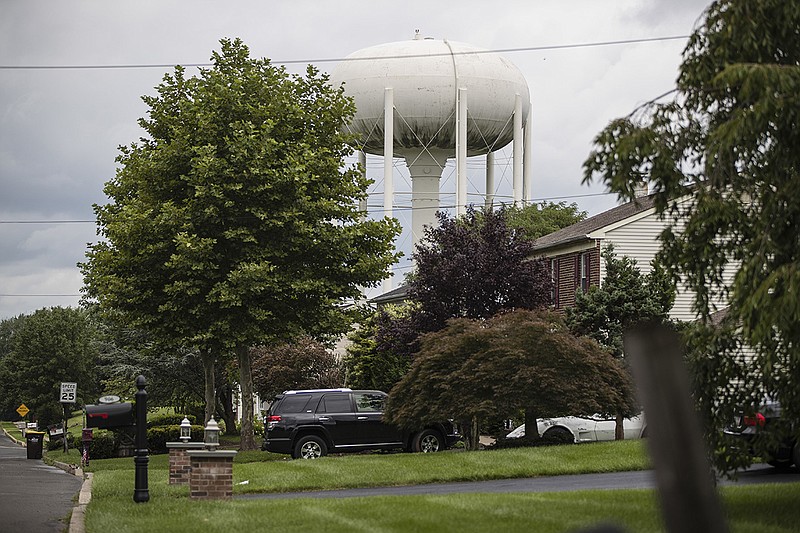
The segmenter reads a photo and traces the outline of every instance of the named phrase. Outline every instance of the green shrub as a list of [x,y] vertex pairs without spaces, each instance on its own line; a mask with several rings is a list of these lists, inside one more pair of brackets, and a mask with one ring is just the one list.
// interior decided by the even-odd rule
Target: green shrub
[[106,459],[118,457],[119,442],[118,437],[112,432],[98,432],[95,430],[89,449],[89,453],[90,459]]
[[184,418],[188,418],[188,419],[192,425],[196,425],[196,418],[194,415],[176,414],[159,414],[148,417],[147,426],[149,428],[161,426],[170,426],[177,425],[179,426]]
[[[148,447],[151,453],[168,453],[167,442],[180,442],[180,425],[163,426],[152,427],[147,430],[147,435]],[[193,425],[191,430],[195,442],[203,437],[203,427],[199,425]]]

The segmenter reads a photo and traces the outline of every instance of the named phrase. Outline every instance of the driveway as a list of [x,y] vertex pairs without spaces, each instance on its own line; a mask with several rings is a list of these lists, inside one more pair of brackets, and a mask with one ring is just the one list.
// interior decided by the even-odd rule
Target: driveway
[[0,531],[11,533],[61,532],[67,528],[66,519],[73,507],[73,500],[81,488],[82,480],[59,469],[45,465],[41,460],[27,460],[26,449],[16,444],[0,431]]
[[[575,475],[468,482],[442,483],[410,486],[365,488],[323,491],[237,495],[234,499],[276,499],[299,498],[342,498],[376,496],[428,495],[464,493],[511,493],[534,492],[561,492],[583,490],[602,490],[655,488],[655,476],[652,470],[640,471]],[[739,474],[738,480],[719,480],[720,485],[739,484],[800,482],[800,472],[794,469],[782,471],[763,465],[757,465]]]

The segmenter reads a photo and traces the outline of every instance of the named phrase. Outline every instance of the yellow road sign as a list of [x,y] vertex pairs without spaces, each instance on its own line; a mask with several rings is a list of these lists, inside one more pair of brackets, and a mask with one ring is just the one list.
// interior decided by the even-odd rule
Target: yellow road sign
[[23,403],[16,410],[19,414],[19,415],[23,417],[29,412],[29,408]]

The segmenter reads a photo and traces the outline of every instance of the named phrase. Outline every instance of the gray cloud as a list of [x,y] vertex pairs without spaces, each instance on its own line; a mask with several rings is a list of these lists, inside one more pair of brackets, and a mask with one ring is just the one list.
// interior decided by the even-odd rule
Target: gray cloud
[[[454,4],[415,0],[397,4],[356,0],[333,2],[297,2],[148,0],[129,3],[53,0],[32,2],[8,1],[0,5],[0,65],[88,65],[205,63],[221,37],[242,37],[254,54],[277,60],[341,58],[363,47],[412,38],[415,28],[427,35],[495,49],[568,44],[688,34],[707,2],[692,0],[627,0],[623,2],[571,1],[502,1],[491,4],[470,0]],[[167,69],[0,70],[0,221],[92,219],[91,204],[104,202],[103,184],[114,176],[117,146],[135,141],[141,134],[136,121],[146,110],[139,96],[152,93]],[[673,86],[684,42],[668,42],[506,54],[526,75],[533,97],[534,198],[565,198],[593,214],[614,205],[616,198],[602,194],[603,185],[581,186],[581,165],[590,150],[592,138],[607,122]],[[9,297],[2,294],[76,294],[82,282],[75,264],[83,259],[86,242],[96,240],[93,224],[20,225],[0,223],[0,319],[51,305],[76,305],[78,297]],[[510,167],[497,172],[505,192],[510,193]],[[479,167],[471,170],[472,189],[482,187],[482,174]],[[443,202],[452,197],[453,179],[443,180]],[[370,176],[382,176],[379,160],[370,163]],[[398,245],[410,254],[409,239],[402,237]],[[326,61],[317,66],[329,71],[335,64]],[[408,212],[397,211],[398,216],[406,226]],[[399,175],[398,192],[408,189]],[[301,71],[304,65],[290,65],[290,71]]]

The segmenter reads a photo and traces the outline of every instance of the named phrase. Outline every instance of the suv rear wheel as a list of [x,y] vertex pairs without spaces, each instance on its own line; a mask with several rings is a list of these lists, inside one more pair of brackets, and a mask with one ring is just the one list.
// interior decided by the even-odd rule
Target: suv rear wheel
[[295,445],[294,449],[293,458],[298,459],[315,459],[327,455],[327,445],[323,439],[315,435],[307,435],[300,438]]
[[413,439],[412,448],[415,452],[427,453],[436,452],[444,449],[444,441],[441,435],[436,430],[427,429],[418,433]]

